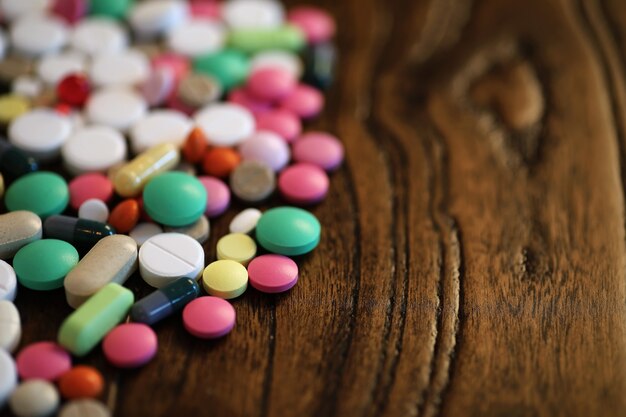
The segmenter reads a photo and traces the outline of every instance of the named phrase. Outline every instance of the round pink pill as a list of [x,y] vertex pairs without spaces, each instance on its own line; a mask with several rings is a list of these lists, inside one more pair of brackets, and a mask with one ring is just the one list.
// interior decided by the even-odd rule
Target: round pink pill
[[287,96],[281,101],[281,107],[292,112],[303,119],[309,119],[317,116],[323,110],[324,104],[324,98],[321,92],[315,88],[304,84],[300,84]]
[[300,119],[291,111],[279,109],[260,114],[256,114],[256,126],[257,130],[266,130],[274,132],[288,142],[291,142],[299,136],[302,130],[302,125]]
[[88,4],[87,0],[55,0],[52,4],[50,10],[52,13],[64,19],[68,24],[73,24],[80,20],[87,12],[88,8]]
[[258,131],[249,138],[239,145],[239,152],[244,160],[248,160],[264,162],[276,172],[280,171],[286,166],[290,159],[290,152],[289,145],[279,136],[273,132],[265,131]]
[[293,91],[296,86],[297,81],[292,73],[282,68],[274,67],[261,68],[253,72],[248,79],[247,84],[248,91],[254,96],[262,100],[273,101],[280,99],[287,96]]
[[124,368],[132,368],[144,365],[148,362],[156,355],[158,346],[157,337],[154,331],[148,326],[142,323],[127,323],[116,326],[104,339],[102,345],[105,356],[110,363],[117,367]]
[[314,204],[324,199],[328,191],[329,185],[329,180],[325,171],[315,165],[304,163],[297,163],[283,170],[279,176],[278,187],[281,193],[286,200],[292,203],[302,205]]
[[189,72],[190,68],[190,64],[189,60],[185,57],[174,53],[169,52],[158,55],[152,59],[152,64],[153,68],[166,68],[170,69],[173,75],[176,82],[177,83]]
[[292,147],[293,159],[298,162],[304,162],[314,164],[327,171],[332,171],[338,168],[344,160],[344,149],[342,144],[335,136],[322,132],[309,132],[302,135],[298,140],[293,143]]
[[227,301],[221,298],[212,296],[204,296],[195,299],[185,306],[183,313],[183,320],[184,326],[188,332],[197,337],[207,339],[219,338],[230,332],[235,325],[236,315],[234,307]]
[[336,28],[335,22],[331,15],[324,11],[318,8],[309,6],[300,6],[292,9],[288,15],[288,21],[302,30],[306,37],[309,43],[321,43],[329,40],[334,36]]
[[253,259],[248,265],[249,283],[256,289],[262,292],[271,293],[278,293],[286,291],[292,288],[298,282],[298,266],[293,260],[285,256],[272,254],[262,255]]
[[191,1],[189,5],[189,11],[192,16],[196,18],[203,18],[216,19],[221,17],[221,10],[220,3],[213,1]]
[[217,178],[210,176],[201,176],[197,178],[202,184],[206,190],[207,194],[207,205],[205,213],[208,217],[215,217],[224,213],[229,206],[231,197],[230,189],[224,182]]
[[90,199],[98,199],[106,202],[113,196],[113,186],[109,178],[103,174],[95,173],[89,173],[80,175],[73,179],[68,185],[70,196],[70,205],[76,210],[86,201]]
[[267,101],[264,101],[250,95],[245,89],[241,88],[237,88],[230,91],[228,98],[228,101],[232,103],[238,104],[246,108],[254,114],[267,113],[265,112],[271,111],[272,107],[271,103]]
[[70,354],[60,346],[53,342],[38,342],[29,345],[20,351],[16,358],[16,362],[19,375],[23,380],[36,378],[50,381],[54,381],[70,369],[72,365]]

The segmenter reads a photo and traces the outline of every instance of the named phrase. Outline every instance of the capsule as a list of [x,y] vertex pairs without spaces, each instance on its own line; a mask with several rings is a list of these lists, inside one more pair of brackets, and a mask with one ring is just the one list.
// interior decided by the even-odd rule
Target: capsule
[[131,320],[135,322],[139,322],[151,325],[182,309],[187,304],[199,295],[199,287],[195,280],[188,278],[181,278],[153,292],[135,303],[132,307],[130,313]]
[[77,250],[85,252],[92,248],[98,241],[107,236],[115,234],[113,227],[108,224],[90,220],[61,215],[54,215],[47,218],[44,223],[43,228],[44,235],[48,238],[60,239],[70,243],[75,246]]
[[4,140],[0,140],[0,170],[6,182],[9,183],[24,175],[38,170],[38,165],[36,161],[33,157],[29,156],[19,149]]
[[179,162],[180,158],[179,152],[176,146],[171,143],[164,143],[155,146],[140,154],[131,161],[120,168],[116,173],[113,180],[115,190],[121,197],[131,197],[139,194],[149,179],[162,172],[173,169]]
[[254,28],[238,29],[230,31],[228,41],[228,45],[246,53],[255,53],[266,50],[281,49],[295,51],[302,49],[306,42],[304,35],[300,29],[292,25],[287,25],[270,29],[266,28],[258,29]]
[[320,89],[328,89],[332,83],[337,59],[337,53],[334,44],[330,43],[322,43],[310,46],[303,52],[303,57],[305,68],[303,79],[304,82]]

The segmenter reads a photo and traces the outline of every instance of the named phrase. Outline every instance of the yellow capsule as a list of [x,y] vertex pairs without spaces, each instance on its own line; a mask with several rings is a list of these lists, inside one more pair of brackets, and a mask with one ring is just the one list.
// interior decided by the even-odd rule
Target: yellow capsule
[[115,175],[113,183],[116,192],[123,197],[131,197],[140,193],[147,182],[156,175],[174,168],[178,163],[180,159],[179,151],[175,145],[170,143],[164,143],[155,146],[140,154],[131,161],[119,169]]
[[0,124],[7,124],[11,122],[11,121],[31,109],[29,101],[25,98],[21,96],[15,95],[4,95],[0,97]]
[[244,266],[247,266],[250,260],[256,255],[257,247],[255,241],[248,235],[240,233],[231,233],[220,238],[217,244],[217,256],[218,260],[232,260],[240,263]]

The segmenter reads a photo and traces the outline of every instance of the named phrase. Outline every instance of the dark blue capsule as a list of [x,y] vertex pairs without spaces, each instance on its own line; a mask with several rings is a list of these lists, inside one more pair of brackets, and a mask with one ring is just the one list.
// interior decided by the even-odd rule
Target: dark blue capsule
[[130,313],[130,317],[132,321],[151,325],[182,309],[187,304],[198,296],[200,291],[199,287],[195,280],[190,278],[181,278],[153,292],[135,303],[132,307]]

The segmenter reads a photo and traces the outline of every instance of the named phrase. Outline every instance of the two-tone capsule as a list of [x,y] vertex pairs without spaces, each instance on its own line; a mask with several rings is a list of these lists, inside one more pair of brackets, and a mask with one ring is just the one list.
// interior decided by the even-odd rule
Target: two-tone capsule
[[6,182],[9,183],[24,175],[38,170],[38,165],[35,159],[12,145],[8,142],[4,140],[0,140],[0,170]]
[[43,226],[43,233],[48,238],[60,239],[72,244],[78,251],[85,252],[92,248],[98,241],[107,236],[115,234],[113,227],[108,224],[90,220],[61,215],[53,215],[46,219]]
[[139,322],[151,325],[182,309],[187,304],[199,295],[199,287],[195,280],[190,278],[181,278],[153,292],[135,303],[132,307],[130,313],[131,320],[135,322]]

